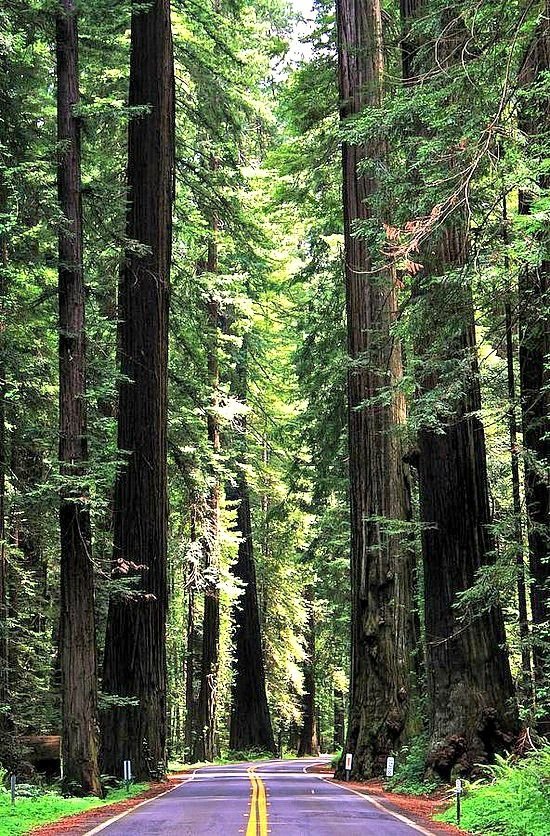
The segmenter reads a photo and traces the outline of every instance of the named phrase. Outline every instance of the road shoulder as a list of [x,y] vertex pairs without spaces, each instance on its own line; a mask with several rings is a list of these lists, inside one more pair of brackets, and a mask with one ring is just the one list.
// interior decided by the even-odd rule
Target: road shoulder
[[433,821],[433,816],[445,806],[445,800],[441,795],[435,796],[414,796],[387,792],[379,781],[369,781],[364,783],[339,781],[327,774],[323,779],[346,790],[351,790],[363,796],[367,800],[374,801],[378,803],[389,812],[405,817],[434,836],[472,836],[468,832],[453,826]]

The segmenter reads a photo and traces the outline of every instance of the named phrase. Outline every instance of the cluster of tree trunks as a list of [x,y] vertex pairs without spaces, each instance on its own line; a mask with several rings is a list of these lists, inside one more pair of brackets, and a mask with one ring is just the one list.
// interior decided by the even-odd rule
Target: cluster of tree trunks
[[[513,683],[507,658],[503,617],[497,602],[473,620],[455,608],[459,594],[473,586],[478,569],[489,561],[493,549],[483,426],[475,414],[480,407],[473,304],[469,288],[459,273],[466,260],[468,244],[465,221],[459,212],[422,253],[427,276],[458,276],[452,283],[417,280],[417,302],[424,331],[421,351],[426,355],[442,344],[442,321],[455,330],[445,344],[446,360],[465,370],[462,395],[452,406],[452,414],[438,428],[419,431],[417,460],[425,585],[426,667],[428,673],[430,750],[427,765],[446,778],[455,768],[466,770],[509,745],[517,726]],[[372,200],[376,187],[374,167],[386,154],[382,139],[366,146],[343,145],[343,184],[349,356],[351,366],[348,380],[351,514],[352,626],[352,667],[349,728],[346,749],[355,753],[354,770],[362,776],[381,772],[387,756],[405,740],[409,709],[408,652],[411,647],[410,624],[403,616],[411,602],[406,540],[391,532],[397,521],[409,519],[399,434],[402,406],[398,397],[374,400],[381,391],[391,392],[402,372],[399,348],[391,334],[397,303],[390,270],[377,267],[365,239],[353,234],[355,223],[372,218]],[[381,8],[377,1],[339,0],[337,10],[341,118],[345,121],[365,107],[381,106],[384,60]],[[402,0],[404,83],[409,84],[429,68],[417,64],[419,46],[411,35],[411,20],[425,5],[424,0]],[[433,390],[441,383],[429,362],[420,384],[424,391]],[[446,39],[461,37],[447,27]],[[452,60],[454,42],[448,45],[448,60]]]

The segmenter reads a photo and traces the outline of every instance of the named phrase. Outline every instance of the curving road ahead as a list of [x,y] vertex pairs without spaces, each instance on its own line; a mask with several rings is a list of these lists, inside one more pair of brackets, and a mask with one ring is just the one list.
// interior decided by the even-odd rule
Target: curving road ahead
[[431,836],[431,832],[398,814],[393,813],[374,800],[368,800],[353,791],[326,781],[322,776],[307,773],[306,769],[318,761],[295,760],[291,761],[268,761],[222,767],[208,767],[197,770],[169,792],[136,808],[131,812],[91,830],[86,836],[102,833],[106,836],[214,836],[268,836],[342,836],[414,836],[415,832]]

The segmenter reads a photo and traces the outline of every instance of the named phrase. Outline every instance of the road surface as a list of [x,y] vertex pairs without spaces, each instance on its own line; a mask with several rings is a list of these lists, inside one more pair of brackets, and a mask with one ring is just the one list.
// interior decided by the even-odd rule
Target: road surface
[[412,836],[416,833],[431,833],[403,816],[393,814],[375,801],[371,802],[348,789],[330,783],[318,775],[305,772],[315,761],[296,760],[291,761],[268,761],[222,767],[209,767],[198,769],[173,790],[137,808],[123,817],[89,831],[88,836],[101,832],[105,836],[208,836],[268,836],[385,836]]

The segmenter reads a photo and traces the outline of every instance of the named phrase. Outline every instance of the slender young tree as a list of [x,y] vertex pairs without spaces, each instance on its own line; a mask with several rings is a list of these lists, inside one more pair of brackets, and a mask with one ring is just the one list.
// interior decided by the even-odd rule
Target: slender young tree
[[118,448],[128,461],[117,472],[114,503],[114,578],[131,578],[111,594],[105,643],[104,690],[108,694],[138,701],[138,705],[116,704],[103,714],[102,743],[103,770],[119,776],[125,759],[130,759],[135,777],[145,778],[164,769],[166,734],[166,650],[165,646],[167,595],[167,377],[169,288],[171,255],[174,164],[174,63],[169,0],[154,0],[150,4],[132,3],[129,105],[142,111],[130,120],[128,146],[128,204],[126,234],[128,243],[120,275],[119,298],[119,349],[121,369],[118,422]]
[[[208,372],[211,395],[210,407],[207,414],[207,431],[212,459],[210,478],[211,483],[208,491],[203,549],[208,581],[204,597],[203,631],[200,687],[197,705],[195,749],[194,757],[196,761],[214,760],[218,752],[217,731],[217,709],[220,642],[219,557],[221,483],[217,469],[217,461],[221,448],[221,442],[218,411],[220,378],[218,352],[219,348],[220,309],[217,297],[213,293],[209,299],[207,311],[209,327],[208,362]],[[207,262],[199,266],[199,270],[212,276],[218,272],[217,219],[212,217],[212,237],[208,244]],[[215,171],[215,160],[210,167]]]
[[[195,710],[196,712],[194,683],[195,669],[195,649],[196,635],[195,612],[196,578],[196,567],[190,562],[187,575],[188,607],[186,625],[186,646],[184,670],[185,676],[185,713],[184,742],[185,756],[186,760],[192,760],[195,729]],[[192,499],[190,513],[190,539],[193,544],[197,542],[197,527],[196,523],[197,509],[196,499]]]
[[[406,521],[408,512],[399,428],[404,419],[404,402],[394,391],[402,373],[401,350],[391,333],[397,306],[395,283],[391,271],[374,269],[373,256],[364,237],[354,234],[355,222],[373,219],[372,198],[378,187],[373,176],[357,169],[363,163],[383,160],[386,150],[383,142],[375,141],[365,144],[343,143],[343,189],[348,347],[350,367],[348,377],[350,494],[351,507],[352,660],[349,722],[346,749],[354,753],[353,772],[357,777],[382,773],[388,755],[404,742],[409,710],[409,642],[406,624],[410,608],[409,563],[401,534],[395,532],[395,521]],[[366,108],[381,106],[383,94],[384,59],[381,3],[377,0],[337,0],[337,14],[340,104],[342,122]]]
[[97,672],[91,527],[85,480],[87,453],[85,306],[81,192],[81,149],[79,116],[75,111],[80,102],[79,85],[77,17],[74,0],[61,0],[56,17],[58,162],[58,200],[63,217],[59,233],[59,460],[64,483],[61,494],[60,513],[61,562],[60,585],[60,660],[62,705],[62,743],[63,777],[66,786],[86,794],[101,795],[98,761]]
[[[508,281],[507,296],[504,306],[505,312],[508,405],[508,426],[510,445],[510,455],[514,522],[514,535],[516,554],[518,613],[519,633],[521,646],[522,670],[520,686],[520,693],[529,705],[533,704],[532,662],[531,639],[527,601],[526,568],[525,564],[523,519],[521,493],[520,460],[520,449],[518,441],[518,426],[517,417],[514,327],[512,305],[512,285]],[[506,275],[510,277],[511,271],[510,258],[508,252],[509,238],[507,197],[504,193],[502,206],[503,242],[505,247],[504,264]]]
[[[419,389],[425,396],[442,385],[434,355],[440,364],[464,370],[460,395],[449,406],[451,416],[442,416],[439,428],[421,428],[418,434],[418,469],[424,576],[425,617],[430,746],[428,766],[446,779],[456,767],[467,770],[509,746],[516,728],[515,694],[505,645],[506,639],[502,612],[497,604],[484,611],[479,618],[465,619],[456,607],[459,594],[473,587],[478,569],[490,561],[494,545],[489,528],[491,521],[487,476],[484,428],[478,415],[481,406],[473,302],[469,283],[463,273],[468,257],[468,230],[465,215],[459,210],[422,250],[423,273],[415,279],[415,301],[419,315],[418,352],[423,361]],[[409,85],[432,68],[432,60],[411,36],[412,19],[427,8],[429,0],[402,0],[404,54],[405,83]],[[453,24],[444,26],[438,43],[439,59],[450,64],[460,52],[456,43],[464,34],[458,17]]]
[[[550,540],[548,525],[550,517],[550,330],[548,313],[550,305],[550,260],[547,253],[548,241],[542,242],[546,250],[538,266],[527,265],[520,273],[519,287],[520,337],[520,373],[523,440],[525,452],[525,502],[527,510],[529,555],[531,579],[531,603],[534,643],[534,673],[538,690],[545,687],[550,669],[550,654],[548,650],[550,614],[550,563],[548,559]],[[520,128],[527,138],[536,159],[546,156],[546,152],[536,147],[538,143],[547,143],[550,130],[550,107],[547,90],[536,92],[550,70],[550,2],[546,0],[534,38],[528,50],[520,76],[521,86],[528,95],[520,106]],[[524,190],[520,193],[519,214],[528,215],[532,212],[533,195]],[[547,707],[539,723],[541,730],[547,735],[550,731],[550,708]],[[550,176],[544,174],[539,177],[539,186],[546,191],[550,186]]]

